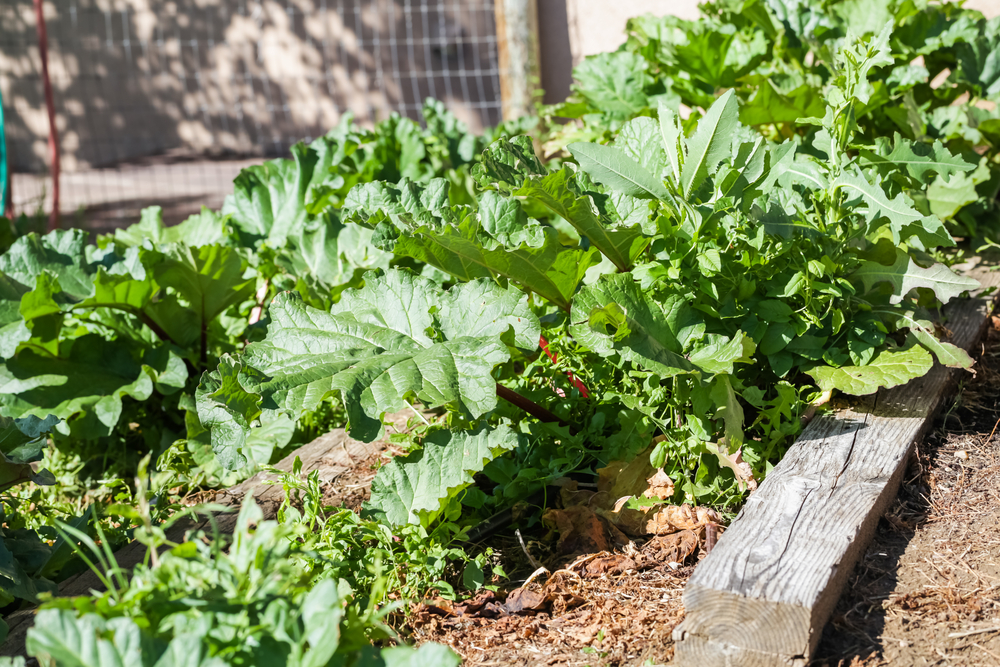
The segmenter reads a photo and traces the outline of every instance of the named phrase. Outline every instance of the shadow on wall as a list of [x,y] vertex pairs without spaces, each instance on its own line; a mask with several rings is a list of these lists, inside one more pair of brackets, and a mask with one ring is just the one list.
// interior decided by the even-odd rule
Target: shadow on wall
[[[424,97],[438,97],[474,129],[500,122],[500,105],[493,0],[117,0],[68,0],[45,5],[50,47],[50,72],[54,88],[65,171],[114,165],[151,155],[171,154],[222,157],[284,154],[292,143],[326,133],[348,111],[362,122],[374,122],[396,111],[417,119]],[[32,4],[26,0],[0,4],[0,86],[7,112],[8,145],[15,171],[45,171],[47,130]]]
[[556,0],[542,0],[538,2],[539,26],[539,54],[541,65],[541,85],[545,93],[542,101],[546,104],[555,104],[563,101],[571,92],[570,87],[573,81],[572,70],[574,65],[567,8],[567,2]]

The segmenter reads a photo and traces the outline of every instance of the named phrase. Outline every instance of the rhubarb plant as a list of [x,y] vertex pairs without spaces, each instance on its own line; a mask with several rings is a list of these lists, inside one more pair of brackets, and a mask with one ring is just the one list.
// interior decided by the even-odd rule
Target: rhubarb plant
[[[488,147],[472,174],[480,189],[475,203],[454,203],[445,180],[360,183],[344,199],[344,220],[370,230],[377,249],[437,270],[422,277],[402,267],[367,275],[363,289],[347,289],[332,308],[320,311],[291,294],[275,300],[267,336],[204,377],[198,395],[199,416],[212,428],[213,447],[229,466],[246,458],[244,440],[259,421],[284,413],[294,419],[334,392],[346,403],[352,435],[369,441],[381,435],[381,417],[414,401],[447,415],[416,452],[385,467],[376,479],[368,511],[393,523],[429,523],[465,504],[478,511],[509,504],[558,475],[606,461],[610,453],[634,456],[656,431],[662,435],[656,456],[690,479],[677,493],[704,497],[709,474],[740,484],[739,456],[763,476],[797,426],[797,414],[808,397],[830,389],[860,395],[903,383],[928,371],[935,358],[948,365],[969,367],[970,357],[936,335],[929,310],[978,285],[929,258],[931,251],[954,243],[939,216],[923,214],[908,193],[925,189],[931,174],[962,174],[975,167],[938,145],[931,153],[899,136],[891,150],[854,152],[858,111],[871,97],[870,72],[889,58],[885,34],[845,42],[836,55],[836,90],[830,94],[812,136],[773,143],[742,126],[735,91],[720,95],[690,132],[670,108],[625,122],[612,145],[580,142],[567,146],[576,162],[550,168],[537,159],[529,137],[502,138]],[[588,391],[540,392],[537,374],[541,340],[572,341]],[[490,499],[472,481],[479,472],[495,483]]]

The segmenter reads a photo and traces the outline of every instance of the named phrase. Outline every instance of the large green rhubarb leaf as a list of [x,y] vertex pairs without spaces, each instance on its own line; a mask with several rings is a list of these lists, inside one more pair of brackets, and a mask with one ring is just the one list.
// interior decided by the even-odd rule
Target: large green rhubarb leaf
[[806,372],[814,379],[821,390],[828,391],[835,389],[857,396],[875,393],[880,388],[889,388],[903,384],[912,379],[926,374],[933,367],[933,357],[923,346],[911,343],[906,347],[896,350],[883,350],[865,366],[845,366],[838,368],[827,366],[820,366]]
[[14,355],[19,344],[28,341],[31,336],[31,332],[25,324],[20,312],[20,306],[23,295],[31,290],[27,287],[0,272],[0,358],[8,358]]
[[292,159],[280,159],[249,167],[241,171],[234,182],[234,193],[226,198],[222,213],[231,216],[233,224],[255,241],[266,241],[272,247],[281,248],[290,235],[301,232],[302,228],[311,217],[307,207],[310,191],[331,176],[326,171],[316,150],[303,144],[297,144],[291,148]]
[[375,248],[371,241],[372,231],[354,224],[345,225],[331,216],[290,236],[285,250],[278,255],[276,262],[292,275],[310,284],[318,284],[317,290],[335,295],[365,270],[377,268],[387,269],[393,255]]
[[448,500],[473,483],[473,475],[481,471],[485,465],[502,453],[516,448],[523,443],[525,437],[504,426],[493,429],[481,426],[473,431],[436,431],[425,439],[421,448],[405,457],[397,457],[381,468],[373,481],[371,498],[366,504],[366,513],[391,525],[400,525],[409,523],[429,525],[440,513]]
[[202,358],[206,355],[206,337],[209,323],[229,307],[248,299],[253,293],[255,281],[243,279],[246,264],[238,250],[224,246],[210,245],[193,248],[181,244],[169,247],[166,253],[156,258],[153,273],[159,286],[174,290],[168,297],[151,304],[144,310],[169,336],[174,343],[183,347],[199,347]]
[[270,307],[271,321],[265,341],[250,345],[238,359],[223,358],[218,370],[204,377],[197,396],[199,418],[212,432],[213,449],[224,454],[230,468],[244,463],[248,428],[277,410],[295,417],[315,408],[327,395],[339,391],[347,408],[352,436],[370,442],[382,433],[381,415],[402,409],[409,397],[427,406],[452,405],[475,418],[496,407],[496,385],[491,375],[493,368],[510,357],[502,338],[533,348],[538,341],[539,323],[526,305],[526,297],[512,287],[506,289],[486,280],[458,285],[446,293],[430,281],[402,270],[391,270],[381,276],[368,274],[364,289],[347,291],[329,313],[304,305],[294,293],[279,294]]
[[58,430],[85,438],[109,435],[118,422],[124,397],[129,396],[137,400],[147,400],[161,376],[175,386],[174,377],[183,372],[183,362],[174,354],[158,354],[154,351],[147,352],[146,363],[137,363],[123,344],[110,342],[95,334],[89,334],[63,344],[69,348],[61,357],[51,357],[26,349],[0,367],[0,409],[5,416],[44,418],[51,414],[66,421]]
[[26,286],[34,286],[39,275],[46,271],[57,278],[62,291],[73,298],[81,299],[91,295],[92,289],[91,271],[86,256],[86,233],[81,230],[58,230],[42,236],[32,233],[18,239],[7,252],[0,255],[0,273]]
[[181,242],[193,247],[223,243],[226,237],[226,217],[205,207],[179,224],[168,227],[164,225],[161,206],[154,206],[143,209],[140,216],[140,221],[124,229],[116,230],[113,238],[115,242],[130,246],[141,246],[147,241],[155,244],[176,243]]
[[370,183],[353,188],[345,203],[344,211],[353,221],[375,228],[375,245],[398,255],[409,256],[436,267],[464,281],[496,275],[500,275],[568,310],[571,297],[590,266],[598,262],[598,250],[563,247],[555,230],[541,225],[526,216],[519,202],[494,192],[482,193],[478,216],[466,207],[447,206],[447,182],[438,178],[423,186],[405,179],[396,186],[384,183]]
[[581,96],[598,109],[614,117],[623,118],[632,117],[649,104],[644,88],[652,83],[652,78],[645,71],[646,63],[639,55],[624,51],[589,56],[573,69],[574,86]]

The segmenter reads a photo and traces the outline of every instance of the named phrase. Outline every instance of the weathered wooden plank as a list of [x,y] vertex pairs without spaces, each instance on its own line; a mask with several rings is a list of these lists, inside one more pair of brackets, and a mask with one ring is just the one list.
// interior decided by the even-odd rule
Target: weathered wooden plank
[[540,82],[540,72],[538,34],[538,16],[536,0],[495,0],[494,8],[496,24],[500,86],[501,90],[502,114],[504,120],[514,120],[534,113],[534,93]]
[[[370,456],[384,450],[389,445],[386,440],[364,443],[349,437],[344,429],[336,429],[297,449],[273,466],[281,471],[291,471],[296,457],[301,458],[303,474],[318,470],[321,482],[329,484]],[[264,483],[277,479],[277,475],[261,472],[233,487],[220,491],[213,501],[231,507],[238,507],[247,493],[251,493],[262,510],[265,519],[273,519],[284,497],[281,485]],[[25,655],[26,633],[31,626],[36,610],[32,608],[20,610],[5,617],[10,629],[8,636],[0,648],[0,656]],[[59,596],[66,597],[89,595],[92,591],[103,592],[105,587],[93,572],[86,570],[63,581],[59,587]],[[146,558],[147,547],[138,542],[130,542],[114,554],[119,567],[129,570]],[[180,521],[167,531],[168,541],[180,542],[188,530],[207,530],[210,526],[208,520],[198,521]],[[407,411],[387,416],[392,431],[403,432],[413,412]],[[216,516],[217,526],[224,533],[231,532],[235,524],[236,512]]]
[[[744,667],[806,666],[853,567],[864,552],[881,517],[897,491],[913,446],[927,429],[956,372],[938,365],[928,374],[903,386],[878,392],[874,398],[838,413],[816,417],[746,504],[709,556],[698,567],[684,590],[685,620],[674,630],[676,664],[682,667],[740,666]],[[983,335],[993,298],[975,298],[953,303],[946,310],[952,343],[969,350]],[[1000,274],[981,267],[967,270],[987,287],[1000,285]]]

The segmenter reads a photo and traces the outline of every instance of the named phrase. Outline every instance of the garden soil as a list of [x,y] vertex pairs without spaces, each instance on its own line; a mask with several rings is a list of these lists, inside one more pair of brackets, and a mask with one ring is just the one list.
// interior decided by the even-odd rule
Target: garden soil
[[964,377],[960,392],[940,414],[932,431],[919,446],[897,499],[881,521],[875,540],[866,552],[824,632],[814,665],[851,667],[906,666],[1000,666],[1000,427],[1000,319],[994,318],[994,324],[980,350],[975,376]]
[[[1000,319],[996,319],[981,347],[976,373],[959,378],[959,391],[944,407],[928,436],[919,444],[897,499],[879,523],[877,535],[854,574],[826,629],[812,665],[816,667],[945,666],[1000,665]],[[462,604],[433,599],[415,608],[409,622],[413,640],[447,642],[471,665],[635,666],[668,664],[673,657],[672,629],[683,619],[682,589],[705,550],[703,531],[691,546],[671,551],[659,542],[682,539],[664,537],[607,552],[574,557],[571,563],[559,556],[551,538],[523,543],[491,539],[515,585],[531,577],[515,595],[485,593]],[[510,614],[508,607],[526,592],[531,594],[527,608]],[[540,564],[549,570],[530,577]]]

